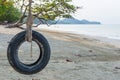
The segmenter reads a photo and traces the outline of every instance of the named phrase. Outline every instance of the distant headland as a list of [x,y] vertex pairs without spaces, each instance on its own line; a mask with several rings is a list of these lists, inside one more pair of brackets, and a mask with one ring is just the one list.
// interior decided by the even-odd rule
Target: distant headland
[[[49,24],[54,24],[55,22],[56,24],[101,24],[101,22],[98,22],[98,21],[89,21],[85,19],[79,20],[73,17],[70,18],[64,18],[64,19],[57,21],[57,23],[56,23],[56,21],[50,20],[47,21],[47,23],[49,23]],[[34,22],[36,24],[39,23],[39,20],[37,19],[34,20]],[[45,23],[43,23],[44,25]],[[43,21],[44,22],[44,21]]]

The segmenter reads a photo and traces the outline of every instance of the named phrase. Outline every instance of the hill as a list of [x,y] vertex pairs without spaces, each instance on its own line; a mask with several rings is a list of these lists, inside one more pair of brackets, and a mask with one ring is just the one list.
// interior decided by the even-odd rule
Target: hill
[[[81,20],[79,20],[75,18],[71,17],[73,18],[65,18],[61,20],[60,20],[56,23],[56,21],[48,20],[47,23],[49,23],[52,24],[50,23],[55,24],[53,23],[59,24],[102,24],[100,22],[94,21],[89,21],[85,19]],[[39,23],[39,21],[40,20],[36,19],[34,21],[35,24]],[[44,22],[44,20],[42,21]],[[42,23],[44,24],[46,23]]]

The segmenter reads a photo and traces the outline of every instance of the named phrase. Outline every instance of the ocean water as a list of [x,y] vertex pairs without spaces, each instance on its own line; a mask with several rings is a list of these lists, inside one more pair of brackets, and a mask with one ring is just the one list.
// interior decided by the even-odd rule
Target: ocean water
[[106,24],[104,25],[53,25],[49,27],[45,25],[40,25],[39,28],[44,29],[53,30],[57,31],[61,31],[73,33],[78,34],[83,34],[92,36],[105,37],[113,39],[117,39],[120,40],[120,24]]

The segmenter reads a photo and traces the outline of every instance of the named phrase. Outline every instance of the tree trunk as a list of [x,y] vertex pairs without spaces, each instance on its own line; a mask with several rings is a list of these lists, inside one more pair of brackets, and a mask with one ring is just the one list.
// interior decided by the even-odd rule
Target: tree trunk
[[32,0],[29,0],[29,9],[27,21],[26,26],[27,26],[26,33],[26,40],[29,42],[33,41],[32,40],[32,30],[33,18],[31,10]]

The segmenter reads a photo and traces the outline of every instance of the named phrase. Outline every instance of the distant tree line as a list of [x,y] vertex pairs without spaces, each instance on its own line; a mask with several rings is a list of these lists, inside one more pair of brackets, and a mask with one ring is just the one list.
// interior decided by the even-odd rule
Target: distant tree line
[[15,22],[19,19],[21,15],[20,11],[16,8],[14,6],[14,2],[11,0],[7,1],[9,0],[0,0],[0,22],[1,24],[5,22],[7,23],[11,23]]

